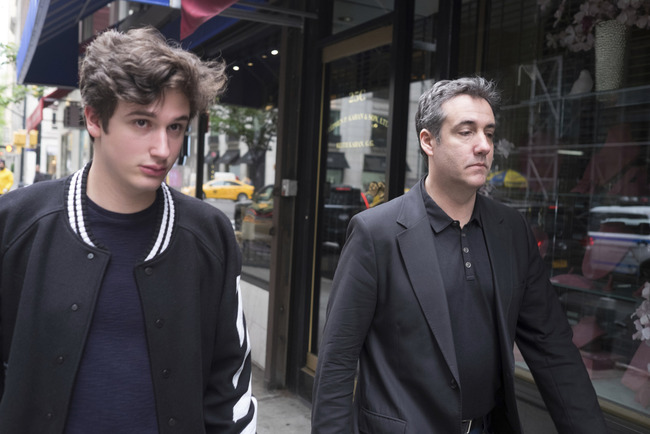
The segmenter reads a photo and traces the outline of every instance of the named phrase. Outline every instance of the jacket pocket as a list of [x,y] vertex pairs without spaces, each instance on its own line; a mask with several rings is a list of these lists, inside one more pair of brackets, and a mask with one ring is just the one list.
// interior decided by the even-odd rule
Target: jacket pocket
[[404,434],[406,431],[406,421],[372,412],[362,407],[359,417],[359,432],[363,434]]

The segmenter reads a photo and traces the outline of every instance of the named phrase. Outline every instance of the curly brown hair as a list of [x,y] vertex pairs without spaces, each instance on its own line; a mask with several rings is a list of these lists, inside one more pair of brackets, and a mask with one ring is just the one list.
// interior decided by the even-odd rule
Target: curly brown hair
[[85,55],[80,65],[80,80],[79,85],[83,105],[90,107],[97,112],[105,130],[119,100],[144,105],[152,104],[163,96],[164,91],[171,88],[179,90],[188,98],[190,105],[190,118],[207,109],[224,89],[227,80],[224,62],[217,60],[202,61],[198,56],[182,49],[178,44],[166,41],[163,35],[153,27],[144,27],[123,32],[109,30],[101,34],[87,47]]

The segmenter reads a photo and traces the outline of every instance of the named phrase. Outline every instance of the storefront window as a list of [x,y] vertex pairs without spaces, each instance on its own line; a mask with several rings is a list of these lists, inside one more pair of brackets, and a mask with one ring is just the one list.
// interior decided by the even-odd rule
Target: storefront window
[[415,116],[418,107],[419,97],[435,83],[437,53],[435,32],[437,15],[439,11],[438,3],[425,0],[416,0],[415,5],[411,75],[408,124],[406,143],[406,157],[405,190],[412,188],[427,172],[426,162],[420,151],[419,139],[415,127]]
[[[486,51],[479,59],[473,51],[461,51],[459,58],[460,75],[475,74],[477,61],[484,75],[496,80],[504,95],[504,104],[497,120],[499,126],[493,168],[483,193],[517,209],[528,218],[558,295],[574,331],[574,342],[579,348],[597,393],[602,400],[624,408],[635,420],[647,425],[650,414],[650,346],[640,340],[634,322],[649,291],[643,289],[650,280],[650,185],[648,181],[650,142],[650,29],[636,26],[646,21],[650,10],[631,6],[623,12],[623,2],[503,0],[492,2],[486,16],[487,36],[484,40],[471,31],[482,24],[469,6],[463,8],[461,41],[473,40]],[[524,360],[517,354],[518,367],[525,369]],[[580,6],[588,3],[594,6],[586,12]]]
[[[231,219],[237,240],[242,250],[242,279],[266,288],[270,278],[271,244],[275,232],[273,224],[273,208],[275,165],[277,109],[272,107],[254,108],[221,104],[210,108],[210,131],[205,142],[202,197],[206,202],[222,211]],[[195,196],[196,171],[196,134],[190,133],[190,154],[183,166],[176,166],[170,173],[168,180],[170,185],[191,196]]]
[[[498,128],[493,167],[482,193],[515,208],[527,217],[556,291],[574,331],[574,338],[600,399],[624,410],[636,424],[649,425],[650,407],[650,347],[635,326],[650,298],[650,163],[650,28],[645,24],[650,10],[630,6],[623,24],[604,23],[622,12],[617,2],[589,2],[585,0],[496,0],[488,8],[481,1],[462,1],[457,60],[458,76],[484,75],[496,81],[504,96],[502,110],[497,116]],[[409,126],[413,125],[419,95],[436,81],[436,50],[426,51],[435,41],[434,30],[437,10],[423,11],[425,2],[416,1]],[[405,186],[410,187],[425,173],[415,132],[409,130]],[[515,350],[518,370],[528,370],[522,356]],[[580,6],[589,3],[608,10],[592,9],[585,15]]]

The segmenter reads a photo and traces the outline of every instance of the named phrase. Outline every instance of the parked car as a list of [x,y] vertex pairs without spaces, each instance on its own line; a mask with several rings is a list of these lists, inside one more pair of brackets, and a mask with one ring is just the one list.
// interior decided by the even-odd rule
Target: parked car
[[[230,179],[214,179],[205,183],[204,183],[202,188],[203,192],[203,198],[220,199],[226,199],[240,201],[251,199],[254,192],[254,186],[248,184],[238,180]],[[180,190],[187,195],[194,196],[195,189],[192,185],[191,187],[184,187]]]
[[[241,237],[244,242],[249,241],[261,242],[270,245],[273,234],[273,224],[272,220],[273,214],[273,185],[267,185],[253,195],[252,200],[248,204],[243,211],[240,211],[241,219]],[[237,216],[236,214],[235,221],[237,227]],[[237,214],[237,207],[235,213]]]
[[271,244],[274,233],[273,219],[274,185],[268,185],[253,194],[252,200],[248,201],[238,202],[235,206],[235,213],[234,217],[235,231],[242,250],[244,265],[250,265],[268,267],[270,263]]
[[[345,242],[347,227],[351,218],[357,213],[368,208],[368,204],[359,188],[355,188],[347,185],[337,185],[329,187],[323,210],[323,241],[336,243],[341,248]],[[267,185],[253,195],[252,202],[239,202],[235,207],[235,229],[241,231],[241,239],[245,247],[252,243],[270,245],[272,237],[274,233],[272,220],[273,214],[273,185]]]
[[600,206],[590,209],[588,228],[588,242],[583,263],[583,274],[590,279],[596,279],[604,277],[611,273],[628,276],[643,280],[650,280],[650,206]]
[[335,185],[330,187],[326,196],[323,211],[323,242],[336,242],[341,249],[344,245],[346,237],[347,227],[352,217],[359,212],[368,208],[368,201],[364,199],[363,193],[357,188],[347,185]]

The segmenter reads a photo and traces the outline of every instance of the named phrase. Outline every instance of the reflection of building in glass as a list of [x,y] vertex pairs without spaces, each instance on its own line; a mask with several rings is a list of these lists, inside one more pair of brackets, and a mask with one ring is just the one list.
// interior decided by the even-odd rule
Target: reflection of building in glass
[[[328,128],[329,136],[328,150],[327,181],[331,184],[339,184],[352,185],[365,190],[371,180],[385,180],[385,166],[388,120],[388,102],[380,97],[382,92],[370,92],[363,90],[350,90],[344,98],[337,98],[330,101],[330,117],[331,123]],[[370,166],[366,162],[373,157],[378,162]],[[381,168],[381,160],[385,161]]]

